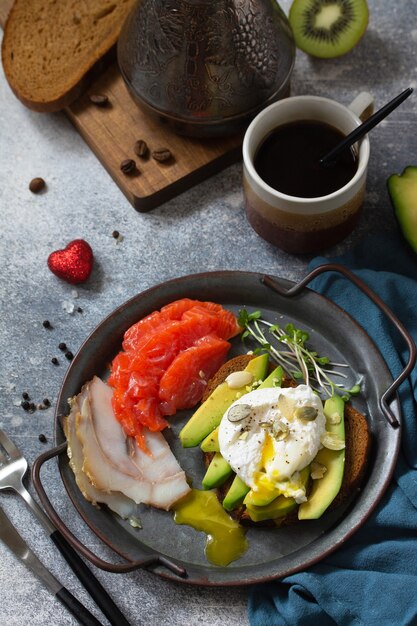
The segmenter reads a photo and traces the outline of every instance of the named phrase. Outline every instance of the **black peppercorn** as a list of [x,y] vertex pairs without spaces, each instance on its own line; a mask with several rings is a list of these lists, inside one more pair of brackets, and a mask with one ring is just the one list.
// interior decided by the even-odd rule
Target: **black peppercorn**
[[22,394],[22,398],[25,400],[29,400],[29,394],[27,392],[23,392]]
[[51,404],[49,399],[48,398],[44,398],[43,401],[43,403],[45,407],[49,407],[50,405]]
[[64,342],[60,342],[62,343],[59,343],[58,347],[61,351],[65,351],[67,348],[66,344]]
[[42,323],[43,327],[46,328],[52,328],[51,324],[49,320],[44,320]]
[[39,434],[38,438],[41,443],[46,443],[47,441],[47,439],[45,435],[43,434]]
[[72,360],[73,358],[73,353],[69,350],[65,352],[65,356],[68,360]]
[[26,400],[23,400],[21,403],[22,408],[26,411],[28,411],[30,407],[30,403]]
[[51,361],[54,365],[58,365],[59,363],[58,359],[56,357],[52,357]]

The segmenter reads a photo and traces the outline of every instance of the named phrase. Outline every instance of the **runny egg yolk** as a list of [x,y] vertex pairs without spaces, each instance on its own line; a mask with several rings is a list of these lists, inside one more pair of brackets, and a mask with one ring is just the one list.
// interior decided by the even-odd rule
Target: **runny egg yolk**
[[269,492],[275,489],[275,483],[271,479],[279,480],[279,472],[275,469],[271,475],[267,475],[266,471],[271,462],[274,460],[275,454],[275,450],[272,436],[267,432],[262,452],[261,463],[261,467],[260,471],[254,474],[254,489],[259,492]]
[[267,434],[262,454],[262,462],[261,470],[254,473],[254,483],[249,496],[252,503],[260,506],[267,505],[279,496],[284,496],[290,498],[295,498],[297,502],[305,501],[305,473],[302,477],[299,472],[295,472],[290,480],[283,478],[280,479],[278,470],[271,467],[275,456],[275,449],[272,436]]
[[251,494],[252,501],[261,505],[267,504],[280,495],[286,495],[291,485],[286,481],[279,483],[279,470],[271,468],[276,452],[272,435],[267,432],[262,452],[260,471],[255,472],[253,477],[254,483]]

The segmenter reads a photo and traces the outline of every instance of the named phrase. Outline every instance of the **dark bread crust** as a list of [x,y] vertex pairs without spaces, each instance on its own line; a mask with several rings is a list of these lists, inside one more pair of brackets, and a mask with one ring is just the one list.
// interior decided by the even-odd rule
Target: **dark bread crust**
[[[1,51],[3,68],[10,87],[18,99],[27,107],[38,112],[54,112],[66,107],[80,97],[95,76],[115,57],[115,47],[126,16],[135,4],[135,0],[115,0],[111,3],[106,0],[92,0],[88,3],[78,3],[67,0],[52,1],[44,0],[15,0],[6,21]],[[77,43],[79,49],[74,48]]]
[[228,375],[234,372],[244,370],[251,359],[254,358],[252,354],[243,354],[228,360],[223,364],[212,378],[208,382],[203,396],[201,402],[204,402],[219,385],[224,382]]
[[[332,510],[348,501],[355,492],[359,490],[365,475],[369,458],[371,446],[371,438],[366,418],[350,404],[345,403],[345,439],[346,439],[344,476],[341,488],[338,494],[328,510]],[[226,362],[208,383],[203,400],[207,398],[218,385],[222,383],[230,373],[244,369],[254,355],[241,355]],[[228,514],[243,524],[251,526],[288,526],[299,522],[296,509],[276,522],[272,520],[267,520],[263,522],[253,522],[246,511],[246,507],[243,505]],[[233,480],[233,477],[217,489],[217,495],[220,502],[222,502]],[[205,466],[208,467],[215,453],[203,453]],[[282,387],[297,386],[290,377],[284,377]]]

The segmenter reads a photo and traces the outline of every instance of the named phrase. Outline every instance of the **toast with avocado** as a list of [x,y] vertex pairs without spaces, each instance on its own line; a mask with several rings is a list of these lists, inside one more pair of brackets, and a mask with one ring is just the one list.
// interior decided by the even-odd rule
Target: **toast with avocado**
[[[333,509],[348,501],[360,487],[364,479],[370,452],[371,438],[365,417],[350,404],[345,402],[337,396],[325,401],[323,413],[326,423],[326,436],[337,442],[343,441],[343,447],[336,445],[336,449],[321,447],[313,462],[297,473],[299,485],[305,490],[306,501],[299,503],[296,498],[276,494],[272,491],[250,489],[232,469],[220,452],[219,441],[219,418],[201,433],[199,443],[196,433],[199,426],[194,419],[200,417],[204,422],[204,413],[208,400],[212,406],[225,389],[230,393],[227,382],[234,378],[238,382],[244,371],[256,372],[257,376],[251,376],[256,385],[245,384],[240,387],[232,385],[235,390],[235,398],[245,407],[245,395],[253,389],[267,389],[271,387],[294,388],[298,386],[295,381],[284,375],[281,368],[274,368],[268,361],[267,355],[255,357],[246,353],[226,362],[208,383],[200,408],[193,416],[194,446],[200,443],[207,472],[203,479],[203,488],[216,490],[219,499],[230,515],[245,525],[290,525],[306,519],[317,519],[327,510]],[[180,439],[187,439],[187,424],[180,435]],[[243,432],[238,438],[245,437]]]

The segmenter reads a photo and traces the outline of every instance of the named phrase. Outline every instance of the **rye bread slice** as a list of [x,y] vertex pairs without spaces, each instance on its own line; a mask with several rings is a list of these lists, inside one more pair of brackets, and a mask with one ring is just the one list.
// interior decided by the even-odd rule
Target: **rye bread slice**
[[[345,403],[345,437],[346,441],[345,456],[345,467],[342,485],[338,494],[328,510],[332,510],[348,501],[359,489],[364,478],[368,464],[371,446],[371,438],[366,418],[350,404]],[[217,386],[223,382],[230,373],[244,369],[253,355],[241,355],[226,362],[208,383],[203,400],[207,398]],[[245,506],[243,505],[228,514],[243,524],[251,526],[277,526],[276,522],[269,520],[255,523],[250,518]],[[299,522],[296,510],[279,520],[278,526],[288,526]],[[220,502],[222,502],[233,480],[233,476],[217,489],[217,495]],[[284,376],[282,387],[296,386],[295,380]],[[208,467],[215,453],[203,453],[205,466]],[[271,363],[270,370],[274,367]]]
[[2,48],[2,61],[6,77],[13,92],[27,107],[40,112],[58,111],[68,105],[80,95],[86,86],[90,72],[94,65],[106,55],[116,43],[126,17],[136,0],[90,0],[86,3],[75,0],[15,0],[5,26]]

